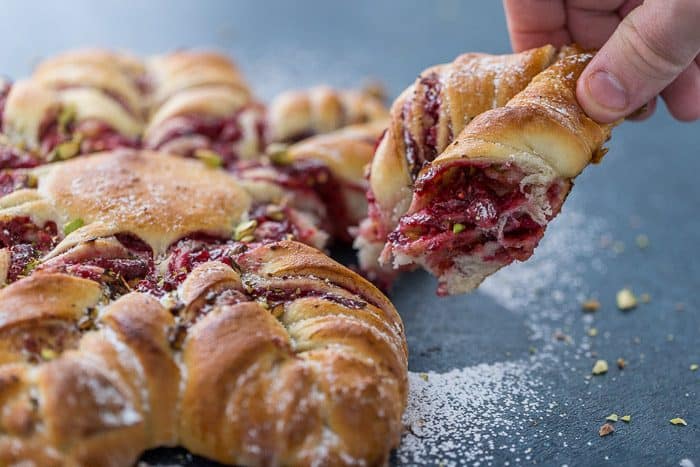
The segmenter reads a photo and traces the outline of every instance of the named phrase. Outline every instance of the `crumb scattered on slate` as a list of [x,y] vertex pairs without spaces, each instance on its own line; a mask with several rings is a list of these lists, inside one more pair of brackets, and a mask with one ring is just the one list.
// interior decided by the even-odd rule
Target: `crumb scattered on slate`
[[602,437],[612,434],[615,430],[614,426],[613,425],[609,423],[605,423],[600,427],[599,431],[599,435]]

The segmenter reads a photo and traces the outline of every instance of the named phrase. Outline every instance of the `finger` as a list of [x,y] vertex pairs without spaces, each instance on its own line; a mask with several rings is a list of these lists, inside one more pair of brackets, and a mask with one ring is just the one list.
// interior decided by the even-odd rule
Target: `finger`
[[618,14],[620,18],[624,18],[635,8],[642,4],[644,0],[625,0],[618,10]]
[[700,52],[700,2],[693,0],[648,0],[626,16],[609,40],[586,68],[577,84],[577,97],[584,110],[593,118],[602,122],[610,122],[626,116],[656,95],[677,77]]
[[605,11],[582,8],[571,5],[567,8],[568,26],[572,40],[585,48],[600,48],[611,36],[621,21],[616,9]]
[[504,0],[505,13],[512,46],[515,51],[520,51],[544,45],[550,43],[558,47],[570,43],[571,38],[566,28],[566,13],[563,0]]
[[692,121],[700,119],[700,68],[695,61],[678,76],[661,94],[672,116],[677,119],[683,121]]
[[657,97],[653,97],[649,102],[626,118],[626,120],[639,121],[646,120],[655,112],[657,103]]

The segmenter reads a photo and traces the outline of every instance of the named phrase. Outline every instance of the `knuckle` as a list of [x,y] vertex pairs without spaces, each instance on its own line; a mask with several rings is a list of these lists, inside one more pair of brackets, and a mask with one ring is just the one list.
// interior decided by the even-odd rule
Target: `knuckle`
[[668,80],[676,75],[687,66],[685,58],[678,54],[675,48],[665,44],[663,39],[659,33],[654,34],[638,25],[634,15],[629,15],[620,23],[619,30],[620,38],[627,53],[627,58],[638,73],[642,74],[644,77],[660,81]]

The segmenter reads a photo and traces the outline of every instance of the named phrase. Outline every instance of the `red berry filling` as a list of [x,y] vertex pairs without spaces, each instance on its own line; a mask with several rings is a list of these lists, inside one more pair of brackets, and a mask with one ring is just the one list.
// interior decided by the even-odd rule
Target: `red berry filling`
[[0,247],[9,249],[10,255],[10,264],[7,274],[7,281],[12,282],[29,273],[35,260],[53,248],[57,242],[58,238],[56,223],[49,221],[43,227],[36,225],[28,216],[21,216],[0,223]]
[[[149,145],[154,149],[160,149],[179,138],[189,136],[201,137],[203,142],[197,147],[187,148],[187,152],[182,156],[193,157],[196,149],[209,149],[221,156],[224,167],[231,168],[240,157],[233,145],[238,142],[244,137],[244,132],[240,122],[241,114],[246,111],[256,107],[256,105],[245,106],[229,117],[223,118],[215,118],[199,115],[189,115],[175,117],[162,124],[167,126],[167,130]],[[260,118],[255,124],[256,137],[259,142],[258,150],[262,151],[265,132],[264,122]]]
[[493,261],[504,264],[529,258],[542,236],[547,222],[558,213],[568,189],[568,182],[559,179],[552,182],[547,189],[546,196],[551,208],[543,214],[539,222],[532,218],[533,213],[542,212],[542,207],[536,206],[532,196],[533,186],[522,183],[526,174],[512,162],[501,164],[482,164],[469,162],[431,171],[417,181],[414,202],[414,206],[422,207],[403,217],[398,226],[389,236],[393,251],[415,258],[422,257],[430,269],[440,274],[451,268],[456,257],[463,255],[475,255],[483,261]]

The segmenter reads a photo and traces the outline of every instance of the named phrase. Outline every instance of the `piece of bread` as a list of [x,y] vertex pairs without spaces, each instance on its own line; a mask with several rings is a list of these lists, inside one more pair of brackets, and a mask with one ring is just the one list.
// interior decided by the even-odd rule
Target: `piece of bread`
[[387,236],[396,226],[400,217],[406,212],[410,203],[414,180],[421,168],[442,152],[474,117],[489,109],[502,106],[518,92],[522,90],[533,77],[553,62],[556,52],[550,45],[516,54],[506,55],[491,55],[475,53],[462,54],[451,63],[434,66],[423,71],[412,86],[407,88],[393,103],[389,128],[377,148],[370,170],[369,216],[361,225],[355,245],[359,250],[360,268],[370,277],[388,286],[396,273],[378,263],[378,257],[386,241]]
[[576,80],[593,55],[570,48],[565,50],[560,59],[532,79],[530,83],[504,106],[487,111],[474,118],[439,156],[418,173],[409,209],[390,235],[382,259],[395,265],[420,264],[439,278],[439,294],[456,294],[472,290],[489,274],[515,260],[524,260],[531,256],[549,221],[558,214],[576,176],[592,161],[597,162],[606,151],[601,147],[609,137],[612,125],[599,124],[585,115],[575,98]]
[[90,155],[30,170],[35,182],[0,198],[0,274],[8,284],[0,292],[0,465],[132,466],[144,449],[179,445],[213,460],[238,465],[382,465],[399,441],[407,393],[407,353],[403,325],[394,307],[373,285],[315,249],[294,241],[302,226],[284,230],[295,222],[283,208],[273,212],[228,174],[195,161],[162,153],[124,149]]

